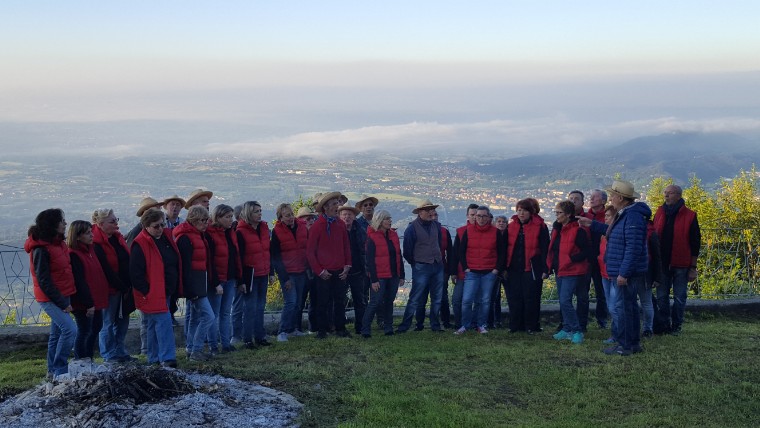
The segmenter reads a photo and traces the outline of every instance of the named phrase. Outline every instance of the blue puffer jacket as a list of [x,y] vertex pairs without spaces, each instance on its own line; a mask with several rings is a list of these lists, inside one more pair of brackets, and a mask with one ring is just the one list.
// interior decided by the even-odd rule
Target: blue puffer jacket
[[606,224],[594,221],[591,228],[595,232],[604,234],[606,230],[607,243],[605,261],[609,277],[614,278],[619,275],[627,279],[635,274],[645,274],[648,269],[648,255],[646,242],[647,236],[647,222],[651,215],[651,209],[644,202],[637,202],[620,211],[614,223],[608,229]]

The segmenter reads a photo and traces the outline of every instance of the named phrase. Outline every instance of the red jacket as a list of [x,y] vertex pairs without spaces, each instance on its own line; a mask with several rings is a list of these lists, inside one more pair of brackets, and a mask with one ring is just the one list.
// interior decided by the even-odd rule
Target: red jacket
[[480,271],[497,269],[498,252],[497,243],[499,231],[490,222],[484,226],[480,226],[476,224],[469,224],[466,229],[467,239],[467,248],[465,248],[466,260],[468,269],[476,271]]
[[368,229],[368,238],[371,239],[375,247],[375,266],[378,279],[388,279],[393,277],[390,266],[390,254],[387,241],[390,240],[396,252],[396,271],[398,276],[402,272],[401,268],[402,258],[399,237],[395,230],[388,230],[387,240],[385,233],[376,231],[370,227]]
[[309,231],[307,247],[307,258],[314,274],[318,275],[324,270],[331,270],[335,271],[344,269],[344,267],[352,265],[352,261],[350,243],[345,223],[341,220],[337,218],[330,224],[329,234],[327,230],[328,222],[325,215],[320,215]]
[[[532,215],[531,218],[523,227],[525,250],[525,263],[524,272],[531,271],[531,259],[540,254],[541,254],[540,237],[542,229],[546,227],[542,218],[536,215]],[[520,229],[520,222],[516,214],[514,215],[507,227],[507,239],[508,243],[507,252],[507,268],[511,265],[512,257],[514,253],[514,247],[518,237]]]
[[188,237],[192,245],[193,250],[191,258],[191,270],[200,271],[207,271],[209,266],[208,253],[208,246],[202,233],[194,226],[187,222],[184,222],[171,230],[175,241],[184,236]]
[[276,234],[280,244],[280,254],[287,273],[292,273],[299,274],[304,272],[308,266],[308,260],[306,255],[306,251],[308,243],[308,231],[304,222],[298,224],[294,235],[292,229],[280,221],[276,223],[272,233]]
[[237,227],[238,239],[241,249],[245,253],[241,255],[241,259],[244,266],[253,267],[254,272],[253,276],[256,277],[268,276],[270,272],[270,254],[269,250],[270,244],[269,228],[266,222],[259,222],[258,231],[249,224],[241,220]]
[[[213,268],[219,281],[224,282],[234,278],[228,278],[228,272],[230,253],[229,255],[228,236],[230,243],[236,250],[239,256],[239,250],[237,237],[237,233],[232,229],[226,229],[216,226],[209,226],[206,232],[209,238],[214,244],[214,249],[211,262]],[[239,257],[234,257],[237,278],[242,277],[242,271]]]
[[[671,255],[670,266],[674,268],[689,268],[692,264],[692,254],[690,246],[689,231],[692,223],[696,217],[696,213],[683,205],[676,214],[673,230],[672,250]],[[662,238],[666,220],[666,215],[663,206],[659,206],[653,220],[655,229],[659,237]]]
[[[560,232],[561,238],[560,242],[558,270],[556,276],[571,276],[584,275],[588,273],[589,265],[588,260],[584,259],[578,262],[573,262],[570,256],[578,253],[582,250],[576,246],[575,240],[578,233],[582,233],[587,234],[587,231],[579,225],[578,221],[571,221],[562,227]],[[549,250],[547,258],[547,265],[550,269],[553,264],[553,251]],[[550,244],[550,249],[553,248],[554,242],[557,236],[557,229],[552,230],[552,238]]]
[[49,264],[49,279],[62,296],[69,296],[74,295],[76,291],[75,284],[70,262],[68,248],[65,242],[58,237],[51,242],[33,239],[31,236],[26,241],[24,247],[30,258],[30,270],[32,275],[34,286],[33,290],[36,301],[41,302],[51,302],[50,298],[42,289],[46,286],[39,282],[44,279],[37,277],[34,267],[33,256],[34,249],[40,247],[46,249],[50,257]]
[[[152,237],[148,234],[147,230],[142,230],[135,239],[133,245],[139,245],[145,257],[146,273],[146,277],[150,287],[148,294],[144,295],[133,288],[133,294],[136,308],[145,313],[154,314],[168,312],[163,260],[161,254]],[[180,278],[178,282],[178,295],[182,295],[181,262],[179,251],[169,229],[164,229],[164,235],[171,244],[178,257]]]
[[[79,259],[84,269],[86,284],[93,301],[96,310],[104,309],[108,306],[109,288],[108,281],[96,256],[92,245],[88,246],[80,243],[78,247],[69,249],[70,253]],[[74,309],[89,309],[80,305],[73,305]]]
[[[103,232],[98,225],[92,225],[93,239],[93,244],[99,245],[104,252],[110,268],[114,273],[119,273],[119,263],[118,256],[116,251],[109,241],[107,236]],[[120,232],[116,231],[115,234],[117,236],[119,243],[129,255],[129,248]],[[114,294],[118,291],[109,284],[109,294]]]
[[604,259],[606,252],[607,241],[605,236],[602,236],[600,241],[599,254],[597,257],[598,264],[600,269],[601,276],[605,279],[609,279]]

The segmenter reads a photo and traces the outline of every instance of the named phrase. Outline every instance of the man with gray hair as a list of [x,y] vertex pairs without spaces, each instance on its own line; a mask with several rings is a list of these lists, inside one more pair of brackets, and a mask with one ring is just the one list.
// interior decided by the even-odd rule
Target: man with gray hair
[[[598,261],[598,257],[600,249],[600,243],[602,234],[591,232],[590,263],[590,276],[589,280],[593,280],[594,287],[596,298],[596,308],[595,313],[598,326],[603,329],[607,328],[608,318],[608,313],[606,300],[602,283],[602,277]],[[584,215],[586,217],[604,224],[605,210],[605,206],[607,202],[608,196],[604,190],[599,189],[595,189],[591,191],[590,202],[590,206],[588,210]],[[586,315],[586,322],[583,326],[588,323],[588,312]]]

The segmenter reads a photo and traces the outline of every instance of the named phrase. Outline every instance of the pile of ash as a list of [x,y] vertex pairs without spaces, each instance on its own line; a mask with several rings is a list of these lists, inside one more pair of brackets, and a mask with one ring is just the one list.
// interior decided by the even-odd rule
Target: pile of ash
[[73,378],[48,382],[0,403],[0,427],[101,427],[106,426],[153,427],[157,426],[260,427],[294,426],[303,406],[290,395],[258,385],[219,376],[186,373],[182,371],[155,367],[123,366],[104,373],[83,373]]

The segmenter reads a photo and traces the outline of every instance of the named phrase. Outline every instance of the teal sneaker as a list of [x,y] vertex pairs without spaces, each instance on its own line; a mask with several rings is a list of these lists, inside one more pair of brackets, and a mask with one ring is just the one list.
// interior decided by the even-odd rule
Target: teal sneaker
[[583,341],[583,333],[579,331],[572,333],[571,342],[574,344],[581,344]]
[[554,340],[571,340],[572,336],[570,333],[563,330],[560,331],[553,335]]

